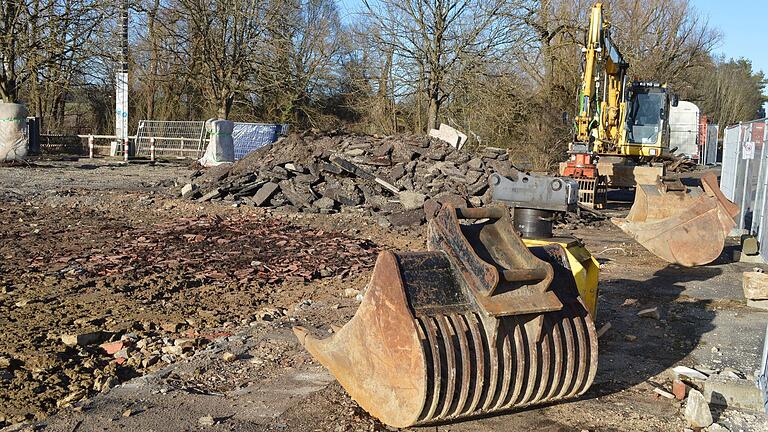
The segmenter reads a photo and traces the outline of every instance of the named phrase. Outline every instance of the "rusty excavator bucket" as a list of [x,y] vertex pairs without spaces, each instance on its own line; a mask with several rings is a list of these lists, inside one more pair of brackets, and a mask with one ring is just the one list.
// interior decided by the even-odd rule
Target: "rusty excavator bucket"
[[360,406],[387,425],[398,427],[441,422],[576,397],[584,393],[593,381],[597,366],[597,338],[592,318],[578,295],[575,283],[562,247],[556,244],[527,249],[515,231],[506,208],[457,209],[445,206],[429,224],[428,252],[382,252],[378,257],[371,280],[355,316],[327,339],[314,339],[301,326],[293,329],[299,340],[315,359],[327,368]]
[[734,218],[738,213],[738,207],[726,198],[720,191],[715,174],[710,172],[701,177],[702,188],[688,188],[677,179],[659,178],[655,185],[637,185],[635,201],[626,219],[614,218],[613,222],[647,249],[664,260],[687,267],[707,264],[715,260],[721,253],[724,247],[726,238],[735,224]]

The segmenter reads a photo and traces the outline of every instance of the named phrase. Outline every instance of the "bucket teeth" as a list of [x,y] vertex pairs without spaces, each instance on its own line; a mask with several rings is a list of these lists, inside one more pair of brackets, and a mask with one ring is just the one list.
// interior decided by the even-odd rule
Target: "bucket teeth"
[[[309,352],[332,373],[360,406],[390,426],[401,427],[460,419],[580,396],[589,388],[595,376],[597,361],[597,336],[590,314],[577,294],[574,280],[566,268],[555,265],[560,254],[545,254],[547,258],[539,259],[526,248],[512,230],[511,223],[501,212],[481,210],[470,214],[495,219],[471,232],[458,225],[451,208],[441,210],[441,225],[431,226],[432,244],[446,247],[428,252],[380,253],[370,284],[354,317],[330,337],[320,340],[310,337],[305,329],[296,328],[295,333]],[[537,277],[510,277],[510,275],[533,275]]]

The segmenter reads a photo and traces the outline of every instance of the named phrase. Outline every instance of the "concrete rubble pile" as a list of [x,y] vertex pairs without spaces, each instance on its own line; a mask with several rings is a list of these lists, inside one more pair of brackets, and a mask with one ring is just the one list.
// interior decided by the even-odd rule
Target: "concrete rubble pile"
[[281,210],[328,214],[357,208],[376,216],[383,225],[405,226],[421,224],[433,216],[443,204],[477,207],[490,203],[488,176],[495,172],[508,176],[515,170],[505,149],[487,147],[475,154],[455,149],[439,139],[420,136],[396,136],[384,137],[341,134],[337,135],[301,135],[295,134],[252,153],[231,167],[218,167],[193,173],[193,180],[182,189],[182,196],[199,201],[220,200],[247,205],[276,208]]

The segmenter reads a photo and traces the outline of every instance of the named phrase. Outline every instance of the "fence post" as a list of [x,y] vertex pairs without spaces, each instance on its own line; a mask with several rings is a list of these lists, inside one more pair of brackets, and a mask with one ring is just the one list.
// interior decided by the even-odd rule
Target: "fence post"
[[150,157],[151,161],[155,161],[155,137],[151,137],[150,140]]
[[126,136],[123,140],[124,148],[123,146],[124,154],[124,161],[127,163],[129,159],[129,138],[127,137]]
[[88,137],[89,157],[89,159],[93,159],[94,142],[94,138],[92,134]]

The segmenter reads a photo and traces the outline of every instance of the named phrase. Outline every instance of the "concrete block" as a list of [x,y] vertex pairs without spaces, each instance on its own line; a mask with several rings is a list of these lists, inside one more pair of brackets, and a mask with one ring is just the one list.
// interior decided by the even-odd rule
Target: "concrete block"
[[752,271],[754,272],[743,272],[743,285],[744,297],[750,300],[768,300],[768,274]]
[[768,300],[754,300],[748,299],[747,302],[747,306],[750,307],[758,309],[768,310]]
[[461,149],[466,142],[468,138],[465,134],[452,127],[442,123],[438,129],[431,129],[429,132],[429,136],[439,139],[447,143],[457,149]]
[[732,408],[739,408],[759,412],[764,411],[764,403],[761,392],[754,381],[743,379],[736,379],[719,375],[712,375],[704,383],[703,393],[706,400],[711,404]]

